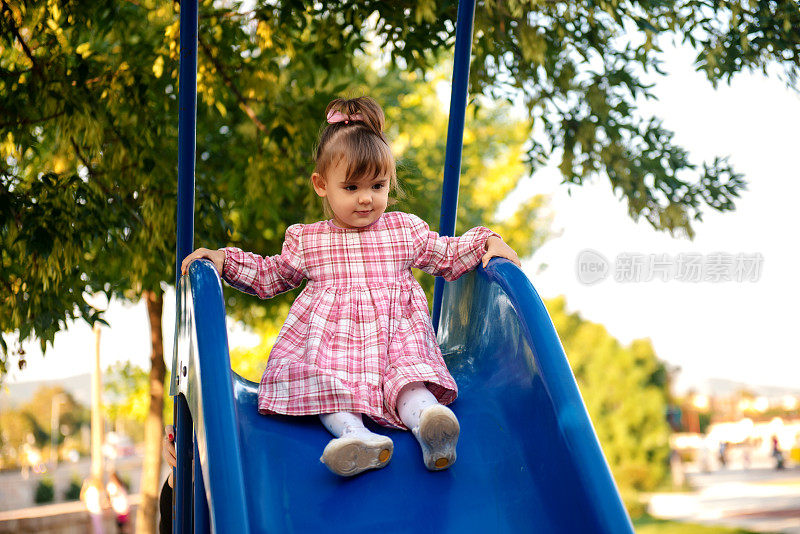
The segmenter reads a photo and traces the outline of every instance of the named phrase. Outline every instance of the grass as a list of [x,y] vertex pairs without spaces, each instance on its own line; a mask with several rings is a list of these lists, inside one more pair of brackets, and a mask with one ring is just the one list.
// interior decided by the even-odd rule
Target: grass
[[758,534],[752,531],[742,529],[718,526],[709,526],[658,519],[648,515],[643,516],[633,520],[634,528],[637,534]]

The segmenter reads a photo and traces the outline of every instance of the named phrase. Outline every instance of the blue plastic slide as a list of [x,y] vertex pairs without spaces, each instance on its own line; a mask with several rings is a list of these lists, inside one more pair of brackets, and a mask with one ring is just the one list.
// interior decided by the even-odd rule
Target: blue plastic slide
[[346,479],[332,474],[318,459],[330,437],[316,417],[262,416],[256,410],[257,384],[243,379],[230,370],[221,282],[210,261],[195,261],[179,286],[174,391],[184,393],[190,409],[196,436],[195,486],[194,527],[196,532],[245,533],[369,532],[496,533],[633,533],[632,527],[620,499],[554,327],[538,295],[520,269],[507,260],[493,259],[488,265],[445,286],[438,338],[448,365],[461,391],[452,407],[462,423],[457,462],[448,471],[428,472],[423,465],[418,445],[410,433],[377,428],[395,441],[395,456],[386,468]]

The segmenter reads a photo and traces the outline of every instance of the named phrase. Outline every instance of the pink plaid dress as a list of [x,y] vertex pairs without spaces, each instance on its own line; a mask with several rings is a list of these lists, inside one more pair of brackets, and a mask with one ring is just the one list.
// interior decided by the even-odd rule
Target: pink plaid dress
[[329,221],[289,226],[281,254],[267,258],[235,248],[226,248],[223,277],[231,286],[264,299],[296,287],[305,279],[309,281],[293,304],[271,352],[259,389],[259,411],[265,414],[308,415],[343,411],[366,414],[381,425],[405,429],[396,409],[396,397],[403,386],[422,380],[443,405],[455,400],[458,388],[446,367],[434,333],[425,294],[411,273],[411,266],[452,281],[477,266],[485,252],[486,239],[494,233],[483,227],[474,228],[457,238],[438,236],[418,216],[390,211],[365,228],[341,229]]

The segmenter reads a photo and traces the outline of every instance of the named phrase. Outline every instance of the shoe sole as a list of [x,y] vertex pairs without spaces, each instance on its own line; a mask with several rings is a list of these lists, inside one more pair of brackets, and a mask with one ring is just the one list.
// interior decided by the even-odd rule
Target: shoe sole
[[456,462],[456,447],[460,431],[460,426],[453,412],[447,407],[440,405],[434,405],[424,410],[421,417],[419,426],[415,431],[423,452],[423,460],[427,469],[434,471],[446,469]]
[[367,470],[381,468],[387,465],[393,454],[393,443],[390,438],[381,436],[374,439],[365,439],[358,437],[344,437],[331,440],[325,448],[320,459],[333,473],[345,477],[357,475]]

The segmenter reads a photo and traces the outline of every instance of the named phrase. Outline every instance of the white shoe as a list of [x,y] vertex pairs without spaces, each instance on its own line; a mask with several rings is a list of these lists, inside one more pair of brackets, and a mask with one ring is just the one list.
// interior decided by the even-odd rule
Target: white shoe
[[389,437],[371,433],[345,435],[340,438],[332,439],[326,446],[320,459],[332,472],[338,475],[347,477],[356,475],[367,470],[381,468],[387,465],[393,453],[393,442]]
[[424,409],[420,418],[420,425],[412,430],[421,446],[425,465],[429,470],[436,471],[449,468],[456,460],[456,447],[460,430],[460,426],[454,413],[447,407],[437,404]]

